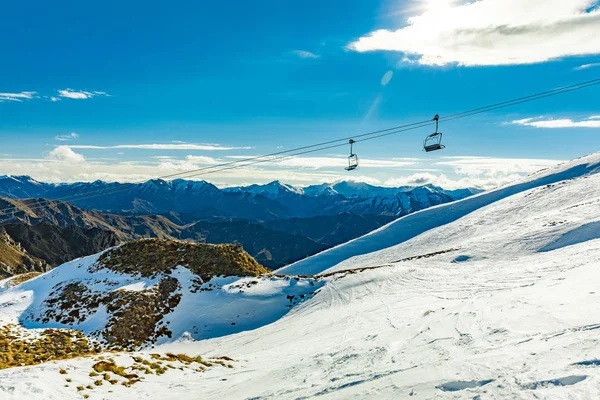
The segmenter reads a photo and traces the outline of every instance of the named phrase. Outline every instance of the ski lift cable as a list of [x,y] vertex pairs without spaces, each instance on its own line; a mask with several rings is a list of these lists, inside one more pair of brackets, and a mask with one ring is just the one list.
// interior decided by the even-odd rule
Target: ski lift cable
[[[448,122],[459,119],[466,118],[471,116],[496,110],[509,107],[520,104],[535,101],[543,98],[550,97],[598,85],[600,85],[600,78],[595,83],[591,83],[583,86],[572,88],[558,92],[552,92],[538,97],[528,96],[519,101],[510,103],[506,102],[493,106],[485,107],[473,110],[469,114],[458,113],[462,115],[440,117],[439,122]],[[368,137],[355,142],[362,142],[379,138],[395,134],[397,132],[390,132]]]
[[[258,156],[250,157],[243,159],[199,168],[172,174],[157,177],[152,179],[168,179],[178,177],[188,177],[196,175],[189,175],[197,172],[211,170],[227,166],[239,164],[264,158],[276,156],[306,149],[314,148],[343,141],[340,146],[345,144],[351,137],[345,137],[315,144],[272,153]],[[384,129],[357,135],[352,137],[361,137],[413,126],[419,125],[430,121],[422,121]],[[54,199],[54,201],[74,201],[83,200],[78,196],[85,196],[85,199],[90,198],[86,196],[93,192],[89,192],[84,194],[75,194]],[[136,184],[145,183],[147,179],[126,183],[126,185],[132,186]],[[103,195],[113,193],[102,190],[97,191]],[[9,207],[0,210],[0,217],[3,211],[13,209]],[[40,202],[49,203],[50,199],[45,199]]]
[[[347,143],[343,143],[300,152],[267,159],[259,160],[249,163],[241,165],[235,165],[215,170],[202,172],[191,176],[201,175],[223,171],[231,169],[244,167],[260,163],[269,162],[285,158],[288,158],[296,156],[343,146],[347,146]],[[86,200],[92,198],[115,194],[130,190],[130,186],[135,184],[133,183],[128,183],[121,187],[99,192],[88,192],[87,195],[78,195],[84,197],[78,197],[76,201]],[[42,201],[34,201],[31,208],[28,203],[27,211],[31,211],[42,208],[55,201],[65,201],[57,198],[58,199],[45,199]],[[13,218],[10,216],[15,212],[22,212],[14,207],[7,207],[0,210],[0,217],[9,217],[4,219],[0,219],[0,225]],[[17,200],[15,199],[7,199],[10,200]]]
[[[186,171],[157,179],[164,179],[168,177],[184,175],[192,176],[196,172],[218,168],[273,156],[316,147],[357,138],[368,137],[375,135],[375,137],[381,137],[399,133],[395,130],[416,126],[421,127],[421,124],[429,124],[431,120],[426,120],[413,123],[371,132],[324,142],[260,156],[252,157],[241,160],[205,167],[194,170]],[[539,98],[548,97],[600,84],[600,78],[592,80],[554,89],[547,91],[510,100],[458,113],[448,115],[440,118],[441,121],[448,121],[498,109],[522,103],[536,100]]]
[[550,90],[529,95],[518,98],[497,103],[490,105],[469,110],[447,115],[443,117],[440,117],[440,120],[459,116],[463,114],[469,114],[473,112],[507,104],[548,94],[556,92],[562,92],[556,94],[562,94],[563,90],[565,92],[572,91],[567,89],[579,90],[584,88],[588,85],[592,86],[600,83],[600,78],[590,80],[570,85],[557,88]]
[[[347,137],[283,151],[210,166],[159,177],[154,179],[164,179],[179,176],[193,177],[257,164],[314,152],[347,145],[347,143],[342,143],[327,147],[319,148],[322,146],[342,141],[346,142],[349,138]],[[541,99],[590,87],[600,85],[600,78],[591,80],[518,98],[441,117],[440,121],[448,122],[453,120],[460,119],[491,111]],[[424,127],[433,122],[428,120],[353,136],[351,138],[363,138],[354,142],[362,142]],[[37,202],[39,207],[29,207],[30,210],[40,208],[52,201],[65,201],[71,199],[75,201],[121,192],[130,188],[120,188],[114,191],[99,191],[94,195],[90,191],[81,198],[82,194],[67,196],[50,200],[46,199]],[[286,155],[281,157],[263,159],[265,158],[294,152],[305,149],[314,149],[308,151]],[[9,214],[7,212],[13,210],[13,206],[0,209],[0,216]],[[145,180],[126,184],[131,185],[145,182]]]

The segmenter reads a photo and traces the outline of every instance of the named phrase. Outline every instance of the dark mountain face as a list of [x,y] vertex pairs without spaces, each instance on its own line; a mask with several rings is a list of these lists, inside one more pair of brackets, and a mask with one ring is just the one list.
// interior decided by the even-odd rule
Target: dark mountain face
[[217,244],[237,242],[268,268],[277,268],[323,250],[328,246],[308,238],[291,233],[272,230],[261,225],[244,220],[228,220],[219,222],[195,221],[191,223],[182,223],[182,218],[177,214],[132,216],[101,213],[84,210],[64,202],[40,199],[16,200],[0,198],[0,208],[6,209],[2,226],[7,236],[31,256],[43,260],[51,266],[55,266],[78,257],[90,255],[126,241],[143,238],[178,239]]
[[317,242],[325,244],[330,247],[343,243],[372,231],[394,220],[394,217],[369,215],[360,215],[348,213],[345,213],[332,216],[323,216],[307,218],[296,218],[273,221],[267,221],[263,224],[269,228],[277,231],[286,232],[301,236],[307,237]]
[[5,225],[4,228],[12,240],[20,244],[31,255],[44,261],[54,267],[76,258],[93,254],[118,244],[120,240],[114,232],[98,228],[85,229],[74,225],[64,228],[44,222],[36,225],[20,224],[13,224]]
[[267,268],[274,269],[301,259],[330,247],[303,235],[298,235],[292,232],[280,231],[269,229],[260,225],[239,220],[235,221],[211,223],[199,221],[184,229],[180,234],[180,239],[191,239],[195,241],[214,244],[235,243],[240,243],[246,251]]
[[14,275],[35,272],[45,272],[51,269],[51,266],[43,260],[33,256],[7,233],[4,227],[0,226],[0,280]]

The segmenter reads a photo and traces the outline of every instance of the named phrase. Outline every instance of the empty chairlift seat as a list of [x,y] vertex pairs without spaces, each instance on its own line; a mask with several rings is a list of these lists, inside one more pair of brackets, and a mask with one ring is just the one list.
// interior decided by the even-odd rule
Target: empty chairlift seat
[[425,138],[424,143],[424,151],[429,152],[443,149],[446,147],[442,143],[442,132],[438,132],[439,124],[439,115],[437,115],[432,119],[436,121],[436,131]]
[[348,167],[345,168],[345,170],[350,171],[357,169],[359,164],[358,157],[357,155],[353,153],[353,144],[356,142],[353,140],[351,138],[349,142],[350,146],[350,155],[348,158]]

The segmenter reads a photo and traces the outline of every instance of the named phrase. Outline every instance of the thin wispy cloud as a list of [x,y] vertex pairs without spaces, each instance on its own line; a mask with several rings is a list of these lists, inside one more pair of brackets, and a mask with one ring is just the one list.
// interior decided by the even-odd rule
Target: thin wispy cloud
[[57,90],[60,97],[71,99],[76,99],[80,100],[92,98],[96,96],[111,96],[105,92],[95,91],[77,91],[69,88],[61,90]]
[[[313,169],[335,168],[340,170],[347,166],[348,162],[347,156],[311,157],[292,157],[285,159],[280,159],[279,156],[273,156],[271,157],[263,157],[260,164],[263,166],[273,166],[294,168]],[[361,167],[370,168],[395,168],[417,165],[417,159],[400,159],[382,160],[365,158],[360,160]],[[225,158],[236,159],[245,159],[249,157],[245,156],[228,156]]]
[[216,151],[238,150],[251,149],[253,147],[227,147],[213,144],[209,145],[201,144],[179,143],[169,143],[165,144],[128,144],[107,146],[89,145],[74,145],[69,147],[76,149],[95,149],[99,150],[110,149],[132,149],[155,150],[193,150]]
[[510,174],[493,177],[483,176],[470,176],[466,177],[452,178],[443,173],[437,175],[430,173],[417,173],[404,177],[392,178],[385,181],[383,185],[392,187],[403,186],[420,186],[429,184],[441,187],[446,189],[477,188],[487,190],[513,182],[523,177],[521,174]]
[[177,172],[182,171],[189,171],[197,169],[204,166],[214,165],[219,163],[219,161],[211,157],[201,156],[197,156],[187,155],[184,160],[165,159],[159,163],[159,169],[170,172],[175,171]]
[[399,52],[407,59],[423,65],[439,65],[456,64],[467,66],[533,64],[565,57],[600,54],[600,42],[597,38],[600,21],[600,9],[589,6],[594,2],[590,0],[487,0],[464,2],[449,0],[428,1],[426,10],[409,18],[405,26],[396,30],[380,29],[365,35],[347,45],[348,50],[360,52],[383,51]]
[[514,181],[522,178],[526,175],[560,163],[563,160],[501,158],[487,157],[459,156],[457,157],[443,157],[441,161],[434,162],[433,166],[445,171],[438,174],[427,172],[418,172],[404,177],[391,178],[383,183],[387,186],[413,186],[431,184],[448,189],[454,189],[472,187],[483,189],[491,189]]
[[64,135],[59,135],[55,136],[55,140],[60,141],[69,141],[74,140],[79,138],[79,136],[77,133],[73,132],[72,133]]
[[14,93],[0,93],[0,102],[14,101],[15,102],[21,102],[25,100],[29,100],[37,97],[37,92],[31,91],[22,91],[24,92]]
[[[562,160],[497,158],[489,157],[444,157],[433,160],[416,158],[392,160],[361,159],[362,173],[349,175],[344,171],[347,161],[344,156],[323,156],[319,157],[298,157],[286,160],[269,160],[264,163],[233,169],[219,170],[187,178],[194,179],[206,179],[216,184],[234,185],[272,181],[274,175],[283,182],[299,185],[357,179],[386,186],[414,186],[432,184],[449,189],[472,187],[488,189],[511,182],[535,171],[560,163]],[[152,158],[152,161],[91,158],[87,158],[76,152],[67,145],[57,147],[43,159],[18,159],[0,158],[0,169],[5,173],[17,175],[30,175],[39,180],[56,182],[92,181],[97,179],[123,182],[149,179],[218,164],[227,159],[245,158],[242,156],[228,156],[221,159],[212,157],[188,155],[182,158]]]
[[600,67],[600,63],[592,63],[588,64],[584,64],[573,69],[578,70],[583,70],[598,67]]
[[293,50],[292,53],[298,57],[300,58],[307,59],[316,59],[320,57],[320,55],[308,51],[302,50]]
[[37,92],[33,91],[25,91],[17,93],[0,93],[0,102],[6,102],[10,101],[15,102],[22,102],[26,100],[36,99],[47,100],[54,102],[60,102],[63,98],[80,100],[89,99],[96,96],[110,96],[108,93],[99,91],[77,91],[67,88],[68,89],[58,90],[58,95],[54,96],[41,95]]
[[543,119],[543,117],[528,118],[511,121],[511,124],[539,128],[553,129],[564,128],[600,128],[600,116],[591,116],[586,119],[580,120],[575,120],[567,118],[557,119]]
[[563,160],[543,159],[498,158],[488,157],[449,157],[437,162],[433,164],[436,166],[445,166],[453,168],[455,173],[463,175],[476,176],[495,177],[512,174],[526,174],[535,172],[553,165],[559,164]]

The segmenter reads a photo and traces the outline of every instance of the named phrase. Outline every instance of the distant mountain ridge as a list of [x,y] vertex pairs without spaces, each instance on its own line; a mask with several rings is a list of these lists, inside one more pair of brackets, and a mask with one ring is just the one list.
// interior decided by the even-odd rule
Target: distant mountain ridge
[[350,213],[368,215],[402,216],[429,207],[461,199],[481,191],[477,189],[446,190],[432,185],[412,187],[406,186],[394,188],[373,186],[365,183],[344,181],[332,184],[315,185],[299,188],[276,181],[263,185],[254,185],[221,189],[208,182],[179,179],[168,181],[157,179],[138,184],[112,183],[97,181],[88,183],[56,184],[39,182],[28,176],[0,176],[0,196],[16,199],[44,197],[50,199],[63,199],[81,208],[120,214],[129,213],[133,214],[164,213],[174,212],[192,214],[197,217],[220,217],[265,220],[275,220],[285,218],[305,218]]

